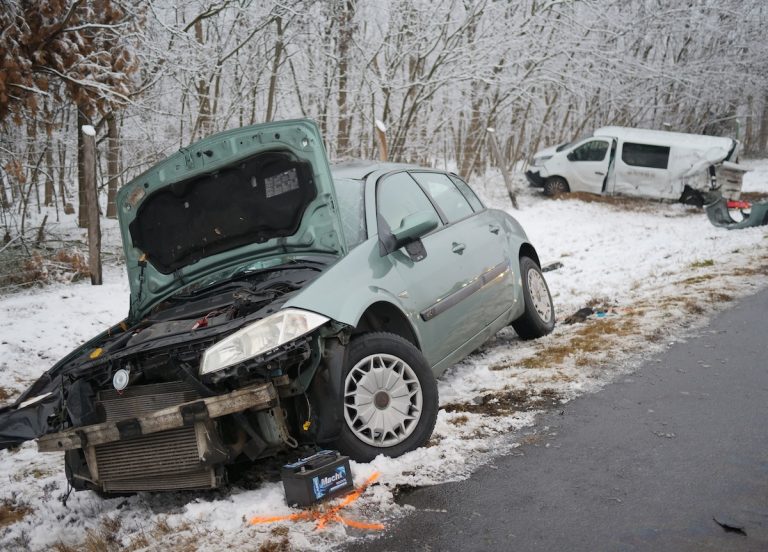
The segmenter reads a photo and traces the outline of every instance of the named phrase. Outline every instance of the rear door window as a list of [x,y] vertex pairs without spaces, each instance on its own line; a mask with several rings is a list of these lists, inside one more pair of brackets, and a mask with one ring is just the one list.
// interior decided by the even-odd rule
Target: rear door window
[[432,198],[445,217],[446,223],[451,223],[473,214],[473,210],[469,202],[452,181],[444,174],[424,172],[415,172],[411,174]]
[[473,210],[477,212],[483,209],[484,207],[481,202],[477,196],[469,186],[462,180],[452,175],[451,174],[450,178],[454,183],[470,204]]
[[394,230],[400,227],[404,218],[408,215],[422,211],[430,211],[434,213],[435,219],[439,220],[438,215],[429,199],[421,188],[408,173],[403,172],[387,176],[377,187],[377,199],[379,216],[389,226],[389,230]]
[[625,142],[622,148],[622,161],[628,165],[633,166],[662,169],[667,169],[669,160],[670,148],[665,146],[650,145]]

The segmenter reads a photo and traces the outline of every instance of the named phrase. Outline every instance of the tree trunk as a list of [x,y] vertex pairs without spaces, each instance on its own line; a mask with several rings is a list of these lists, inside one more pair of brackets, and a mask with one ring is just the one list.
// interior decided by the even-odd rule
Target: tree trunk
[[275,44],[275,52],[273,62],[272,71],[270,77],[268,92],[267,110],[265,118],[266,123],[272,121],[275,111],[277,77],[283,50],[283,35],[282,18],[276,15],[275,20],[277,28],[277,34]]
[[46,207],[54,205],[54,167],[53,144],[53,140],[49,135],[45,153],[46,173],[45,177],[44,196],[44,203]]
[[34,189],[36,198],[38,214],[41,212],[41,202],[39,188],[39,163],[37,147],[37,120],[33,118],[27,122],[27,131],[29,144],[28,155],[28,164],[30,168],[30,173],[29,186]]
[[116,197],[120,172],[119,161],[119,150],[120,144],[118,122],[113,110],[106,117],[108,132],[107,167],[108,188],[106,217],[111,218],[117,218]]
[[753,114],[755,113],[753,96],[749,95],[747,98],[747,112],[748,116],[746,118],[744,136],[742,137],[736,137],[742,139],[744,146],[745,153],[756,153],[755,142],[753,139]]
[[507,167],[507,160],[503,157],[496,137],[495,132],[488,132],[489,143],[498,168],[501,171],[510,200],[515,209],[519,209],[516,197],[513,181]]
[[[89,219],[88,214],[88,204],[86,195],[84,149],[84,137],[81,130],[84,125],[90,124],[89,120],[80,108],[78,108],[77,122],[78,150],[77,162],[78,168],[78,226],[81,228],[87,228]],[[95,181],[95,171],[94,173],[94,183]]]
[[339,63],[339,71],[337,103],[339,116],[337,134],[337,155],[342,156],[350,155],[350,135],[351,119],[348,106],[348,77],[349,53],[353,38],[354,31],[353,20],[356,8],[356,0],[345,0],[339,16],[339,28],[337,48]]
[[81,127],[80,132],[83,143],[83,181],[85,189],[86,201],[88,205],[88,232],[89,266],[92,285],[102,285],[102,270],[100,254],[100,246],[101,240],[97,190],[96,183],[96,156],[95,133],[91,126],[90,133]]
[[768,153],[768,94],[766,94],[763,100],[761,121],[757,143],[757,150],[761,153]]

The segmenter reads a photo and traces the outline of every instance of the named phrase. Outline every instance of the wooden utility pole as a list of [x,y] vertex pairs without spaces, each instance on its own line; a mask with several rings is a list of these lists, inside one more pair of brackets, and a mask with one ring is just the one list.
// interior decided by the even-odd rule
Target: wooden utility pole
[[519,208],[516,198],[516,194],[512,180],[507,168],[506,160],[502,155],[496,136],[494,128],[487,128],[488,140],[491,147],[492,153],[502,174],[508,194],[512,204],[515,209]]
[[89,266],[92,285],[102,285],[102,267],[100,253],[101,235],[96,180],[96,160],[95,129],[89,125],[83,125],[81,129],[83,148],[83,182],[87,204],[88,228]]
[[388,161],[388,148],[386,134],[387,129],[385,124],[381,121],[377,119],[375,122],[375,130],[378,141],[379,150],[379,154],[380,160],[384,162]]

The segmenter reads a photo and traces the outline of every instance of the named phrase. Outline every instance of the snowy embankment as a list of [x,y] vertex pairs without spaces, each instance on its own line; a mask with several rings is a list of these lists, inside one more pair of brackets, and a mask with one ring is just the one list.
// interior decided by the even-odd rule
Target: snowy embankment
[[[553,334],[536,342],[521,342],[511,330],[505,330],[468,359],[447,372],[439,382],[442,409],[430,445],[397,459],[379,458],[369,464],[352,464],[357,484],[378,470],[380,481],[345,511],[345,517],[365,521],[380,521],[395,527],[395,519],[408,511],[393,500],[399,486],[425,485],[465,477],[481,464],[514,447],[526,428],[534,423],[536,409],[558,405],[582,393],[596,390],[619,374],[636,366],[642,358],[685,336],[715,310],[768,284],[768,227],[731,231],[713,227],[701,211],[681,205],[638,201],[590,202],[574,199],[547,200],[527,190],[519,196],[521,209],[511,213],[521,221],[545,265],[558,260],[563,266],[546,274],[556,305],[559,324]],[[251,516],[276,516],[296,512],[285,505],[281,484],[273,479],[250,490],[234,488],[226,492],[146,495],[104,501],[90,492],[73,493],[65,507],[60,500],[67,488],[60,454],[40,455],[30,442],[16,451],[0,451],[0,476],[3,486],[0,523],[0,549],[75,550],[90,542],[108,550],[222,550],[245,546],[265,550],[325,548],[366,532],[333,522],[320,532],[310,520],[249,526]],[[69,350],[126,315],[128,289],[120,266],[105,269],[103,287],[91,287],[87,282],[36,289],[0,299],[4,322],[0,344],[2,387],[10,399]],[[491,178],[485,187],[478,179],[472,183],[491,206],[508,208],[501,183]],[[746,179],[745,191],[768,193],[768,161],[759,161]],[[586,304],[601,312],[582,323],[567,325],[562,321]]]

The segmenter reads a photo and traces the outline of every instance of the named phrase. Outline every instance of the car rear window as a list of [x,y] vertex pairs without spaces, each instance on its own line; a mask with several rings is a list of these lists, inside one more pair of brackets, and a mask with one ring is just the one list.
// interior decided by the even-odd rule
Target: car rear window
[[470,204],[473,210],[477,212],[483,209],[484,207],[479,199],[472,189],[464,181],[457,177],[451,175],[450,178],[454,183]]
[[651,168],[664,169],[668,167],[670,148],[665,146],[650,145],[625,142],[622,148],[622,160],[626,165]]

